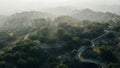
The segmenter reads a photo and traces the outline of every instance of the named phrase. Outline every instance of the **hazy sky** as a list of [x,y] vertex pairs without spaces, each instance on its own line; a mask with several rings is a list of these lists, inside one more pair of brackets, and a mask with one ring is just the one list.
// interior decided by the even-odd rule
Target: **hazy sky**
[[38,10],[38,11],[43,8],[50,8],[60,6],[73,6],[79,8],[96,8],[101,6],[105,6],[103,5],[107,6],[120,5],[120,0],[0,0],[0,14],[11,14],[17,12],[25,11]]

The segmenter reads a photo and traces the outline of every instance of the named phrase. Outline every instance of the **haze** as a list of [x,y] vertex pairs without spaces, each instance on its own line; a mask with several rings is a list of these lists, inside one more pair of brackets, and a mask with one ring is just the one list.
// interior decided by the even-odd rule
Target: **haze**
[[120,0],[0,0],[0,14],[5,15],[13,14],[13,13],[25,11],[40,11],[45,8],[52,8],[64,6],[74,7],[78,9],[90,8],[90,9],[102,11],[109,11],[118,13],[120,11],[118,10],[120,5]]

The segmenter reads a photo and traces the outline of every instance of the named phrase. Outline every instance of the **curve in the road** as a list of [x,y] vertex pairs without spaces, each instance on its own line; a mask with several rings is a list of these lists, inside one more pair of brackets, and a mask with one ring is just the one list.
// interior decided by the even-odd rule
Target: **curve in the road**
[[92,44],[91,46],[83,46],[78,49],[78,59],[83,62],[93,63],[98,64],[103,68],[105,68],[105,65],[99,61],[94,59],[84,59],[86,58],[82,57],[82,53],[88,48],[92,48],[96,46],[95,45],[94,41],[96,41],[96,40],[101,38],[105,36],[110,32],[108,30],[107,32],[97,37],[90,41]]
[[51,46],[46,44],[40,43],[41,42],[37,40],[35,41],[34,41],[38,47],[42,48],[43,49],[49,49],[54,48],[58,48],[63,46],[63,44],[58,43],[57,42],[55,46]]

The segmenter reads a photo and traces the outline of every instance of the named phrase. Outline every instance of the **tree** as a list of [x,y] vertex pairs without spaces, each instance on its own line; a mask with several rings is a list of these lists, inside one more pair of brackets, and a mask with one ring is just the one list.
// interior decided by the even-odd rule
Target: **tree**
[[0,61],[0,68],[5,68],[5,63],[6,65],[5,61]]
[[55,67],[56,68],[68,68],[68,66],[64,64],[60,64]]
[[73,37],[72,39],[73,41],[78,43],[80,40],[80,38],[78,37]]
[[112,51],[112,47],[110,46],[104,46],[104,45],[100,47],[99,46],[100,54],[101,59],[107,62],[116,62],[117,60],[117,58],[114,52]]
[[118,63],[110,63],[109,65],[108,63],[108,68],[120,68],[120,64]]

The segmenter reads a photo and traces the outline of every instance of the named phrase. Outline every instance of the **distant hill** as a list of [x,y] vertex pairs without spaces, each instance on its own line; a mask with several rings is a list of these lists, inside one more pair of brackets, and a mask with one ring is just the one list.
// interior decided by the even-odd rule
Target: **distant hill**
[[107,11],[120,15],[120,5],[102,5],[99,7],[95,9],[97,10],[98,9],[102,11]]
[[30,24],[32,20],[37,19],[43,18],[48,19],[46,18],[53,19],[54,19],[54,16],[51,14],[43,12],[29,11],[31,12],[27,12],[17,13],[12,15],[7,18],[6,19],[6,20],[3,25],[3,26],[7,26],[8,24],[9,28],[11,25],[11,27],[15,27],[16,25],[16,27],[21,25],[28,26],[29,24],[29,22]]
[[45,10],[45,11],[53,14],[57,16],[62,16],[60,15],[65,16],[70,16],[80,20],[87,20],[91,21],[104,22],[102,21],[107,22],[112,21],[113,18],[117,18],[120,16],[111,12],[100,12],[94,11],[90,9],[84,9],[82,10],[76,9],[72,7],[57,7],[55,8],[50,8]]
[[[18,13],[14,14],[10,16],[0,16],[0,22],[2,26],[6,26],[6,28],[17,28],[19,26],[29,27],[32,20],[37,19],[43,18],[46,19],[50,19],[54,20],[55,19],[60,20],[59,23],[61,20],[61,23],[64,19],[64,23],[66,21],[70,23],[72,23],[82,20],[80,21],[85,20],[93,21],[102,22],[107,22],[112,21],[116,22],[120,20],[120,16],[109,12],[104,12],[106,13],[102,12],[99,12],[93,11],[89,9],[79,10],[75,10],[71,8],[65,8],[67,7],[63,8],[65,7],[61,7],[59,8],[49,9],[49,11],[47,13],[45,12],[29,11]],[[56,16],[57,14],[57,18]]]
[[33,23],[35,19],[47,19],[45,20],[50,19],[54,19],[54,15],[47,13],[43,12],[29,11],[31,12],[27,12],[17,13],[7,17],[3,23],[2,25],[1,23],[2,27],[1,25],[1,30],[5,30],[10,32],[17,33],[19,32],[19,34],[23,34],[27,33],[33,29],[32,24]]
[[53,18],[54,16],[52,14],[44,12],[33,11],[29,11],[27,12],[17,13],[10,16],[10,18],[28,18],[32,19],[39,18]]
[[104,22],[102,21],[106,22],[110,21],[114,18],[119,16],[118,15],[110,13],[111,12],[104,12],[106,13],[102,12],[96,12],[89,9],[83,9],[85,10],[80,10],[75,12],[75,13],[72,14],[72,18],[73,17],[80,20],[86,20],[93,21]]

